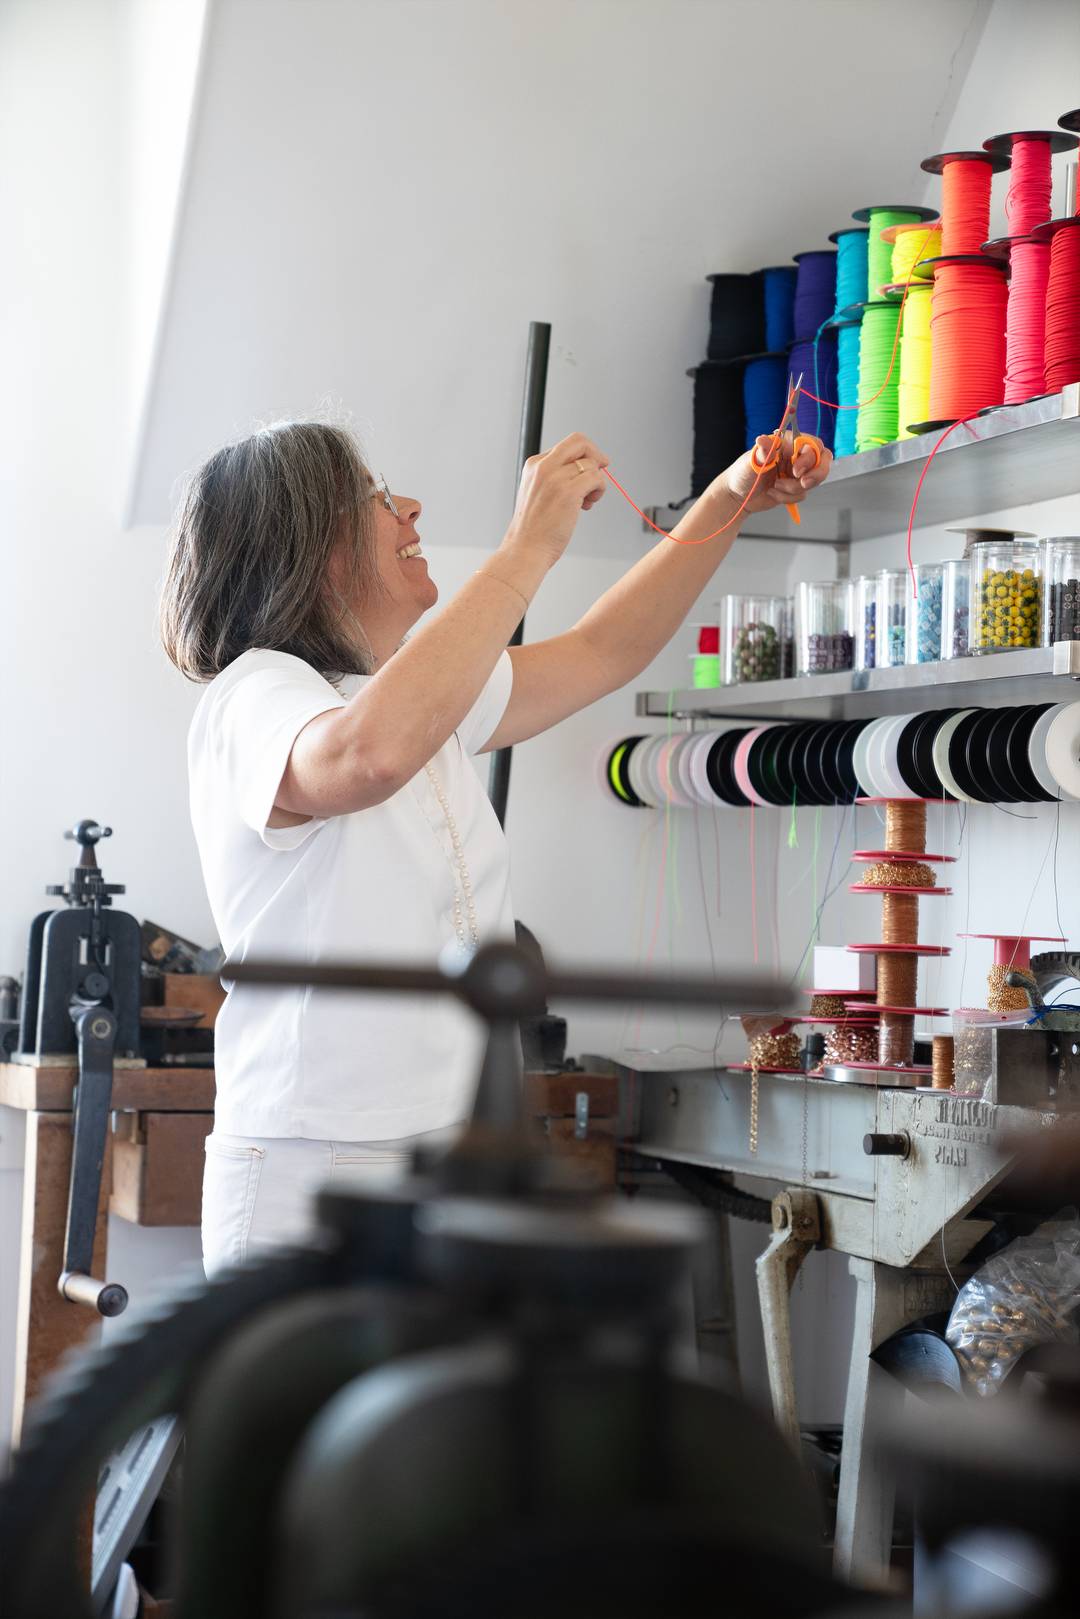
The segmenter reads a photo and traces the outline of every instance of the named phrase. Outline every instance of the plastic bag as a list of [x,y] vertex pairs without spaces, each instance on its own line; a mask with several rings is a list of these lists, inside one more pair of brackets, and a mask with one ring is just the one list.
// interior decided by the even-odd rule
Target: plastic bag
[[1038,1227],[1031,1235],[1017,1239],[989,1261],[959,1290],[945,1335],[965,1374],[981,1397],[996,1392],[1022,1353],[1042,1342],[1080,1342],[1080,1332],[1070,1313],[1080,1304],[1080,1215],[1071,1207]]

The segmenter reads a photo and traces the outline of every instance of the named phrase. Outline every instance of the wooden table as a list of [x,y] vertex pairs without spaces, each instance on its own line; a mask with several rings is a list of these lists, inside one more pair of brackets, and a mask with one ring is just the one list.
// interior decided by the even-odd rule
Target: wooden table
[[[72,1150],[72,1103],[77,1067],[0,1064],[0,1103],[26,1113],[23,1201],[19,1257],[13,1445],[19,1444],[26,1406],[67,1351],[100,1335],[101,1320],[93,1311],[63,1299],[56,1285],[62,1269]],[[199,1144],[211,1126],[215,1090],[213,1070],[207,1069],[116,1067],[111,1108],[125,1117],[114,1149],[113,1133],[108,1133],[92,1274],[107,1279],[108,1210],[114,1179],[114,1163],[137,1154],[149,1138],[150,1121],[161,1120],[160,1130]]]

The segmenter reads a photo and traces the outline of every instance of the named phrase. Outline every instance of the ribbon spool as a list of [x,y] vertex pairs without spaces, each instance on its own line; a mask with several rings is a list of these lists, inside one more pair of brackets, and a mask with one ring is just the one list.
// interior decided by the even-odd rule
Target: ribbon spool
[[1045,324],[1051,257],[1050,241],[1032,235],[996,239],[983,245],[984,255],[1010,265],[1006,320],[1006,357],[1003,400],[1005,404],[1019,403],[1043,393],[1045,384]]
[[1059,130],[1016,131],[993,137],[983,142],[983,149],[992,156],[1008,159],[1011,165],[1010,182],[1005,204],[1005,212],[1012,236],[1025,235],[1051,218],[1052,175],[1051,156],[1077,148],[1078,136]]
[[951,422],[1004,402],[1007,288],[1003,266],[979,253],[941,258],[934,262],[931,323],[931,345],[930,420],[934,423]]
[[976,254],[989,236],[990,197],[992,175],[1009,167],[1009,157],[981,150],[938,153],[922,161],[921,168],[926,172],[941,176],[943,189],[941,213],[942,233],[941,253],[945,256]]
[[1070,216],[1044,224],[1033,233],[1035,241],[1050,243],[1050,262],[1047,288],[1044,343],[1045,363],[1044,381],[1047,392],[1057,392],[1070,383],[1080,380],[1080,216]]
[[961,934],[963,938],[990,939],[994,944],[994,961],[988,973],[988,987],[987,1010],[1000,1013],[1027,1009],[1031,1003],[1023,988],[1011,986],[1005,981],[1010,971],[1020,974],[1034,987],[1035,980],[1030,968],[1030,947],[1033,940],[1056,943],[1064,945],[1067,941],[1059,936],[1021,935],[981,933]]
[[937,216],[935,210],[915,205],[871,205],[854,211],[852,218],[869,226],[868,251],[868,295],[890,279],[892,252],[891,244],[882,242],[882,231],[896,225],[934,221]]

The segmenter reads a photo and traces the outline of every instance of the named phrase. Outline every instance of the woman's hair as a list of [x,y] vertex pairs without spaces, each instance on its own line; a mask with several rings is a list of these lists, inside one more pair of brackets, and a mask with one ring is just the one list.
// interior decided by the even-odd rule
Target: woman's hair
[[372,658],[361,628],[330,580],[330,559],[339,541],[347,541],[344,586],[351,600],[357,591],[379,589],[371,495],[374,481],[351,434],[338,426],[305,421],[274,424],[217,451],[188,481],[175,522],[161,604],[161,633],[169,659],[189,678],[208,682],[248,649],[270,649],[294,654],[328,677],[371,672]]

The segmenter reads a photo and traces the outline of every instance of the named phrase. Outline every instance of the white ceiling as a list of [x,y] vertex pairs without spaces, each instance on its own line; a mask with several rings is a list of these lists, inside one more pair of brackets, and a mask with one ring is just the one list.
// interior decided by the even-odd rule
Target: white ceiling
[[[531,317],[554,323],[546,439],[579,427],[596,435],[641,503],[673,497],[688,485],[690,392],[683,371],[704,353],[708,271],[757,267],[819,244],[861,204],[923,199],[928,179],[917,166],[941,138],[989,10],[985,0],[701,0],[213,0],[186,187],[132,492],[134,520],[159,523],[168,513],[178,477],[226,438],[272,416],[344,409],[395,486],[427,498],[427,538],[460,544],[493,544],[511,498],[525,336]],[[630,514],[607,501],[589,536],[597,550],[625,547]]]

